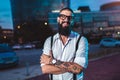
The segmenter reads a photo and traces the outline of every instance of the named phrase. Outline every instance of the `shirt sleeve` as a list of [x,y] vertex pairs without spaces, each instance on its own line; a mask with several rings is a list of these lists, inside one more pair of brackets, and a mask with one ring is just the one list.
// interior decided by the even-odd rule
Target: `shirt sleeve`
[[76,55],[74,61],[76,63],[80,65],[85,68],[87,67],[88,63],[88,42],[86,38],[85,37],[81,37],[81,38],[78,44],[80,44],[78,46],[78,50],[76,51]]
[[[49,53],[51,49],[51,37],[48,37],[45,41],[43,48],[43,53],[42,54],[50,55],[49,54]],[[46,64],[41,64],[41,66],[45,65]]]
[[48,37],[45,41],[43,48],[43,54],[49,55],[49,53],[51,49],[51,37]]

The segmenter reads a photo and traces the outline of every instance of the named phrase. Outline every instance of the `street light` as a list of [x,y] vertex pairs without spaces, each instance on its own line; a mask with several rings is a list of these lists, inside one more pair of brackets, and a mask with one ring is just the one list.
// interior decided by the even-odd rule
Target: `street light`
[[120,35],[120,32],[117,32],[118,35]]
[[5,39],[8,37],[4,36],[2,37]]
[[101,30],[103,30],[103,27],[98,28]]
[[20,29],[20,25],[19,26],[18,24],[17,29]]
[[47,27],[48,23],[47,22],[44,23]]

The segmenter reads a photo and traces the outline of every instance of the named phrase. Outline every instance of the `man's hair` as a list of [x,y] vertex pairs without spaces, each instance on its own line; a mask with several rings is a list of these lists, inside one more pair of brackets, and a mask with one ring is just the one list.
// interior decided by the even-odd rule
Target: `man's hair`
[[64,10],[66,10],[70,11],[74,14],[73,10],[67,7],[62,9],[61,8],[60,13]]

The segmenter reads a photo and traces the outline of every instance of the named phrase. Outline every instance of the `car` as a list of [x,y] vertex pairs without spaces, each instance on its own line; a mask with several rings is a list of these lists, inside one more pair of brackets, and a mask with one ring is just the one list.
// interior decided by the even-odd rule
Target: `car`
[[23,45],[23,48],[26,49],[31,49],[35,47],[35,45],[30,43],[27,43]]
[[36,49],[43,48],[43,43],[40,41],[34,41],[33,40],[32,45],[33,43]]
[[100,47],[120,47],[120,40],[119,40],[112,38],[105,38],[101,39],[101,40],[99,44],[100,44]]
[[2,68],[6,68],[14,66],[17,66],[19,62],[19,58],[13,50],[9,45],[1,44],[0,45],[0,70]]
[[12,49],[17,50],[19,50],[23,48],[23,46],[19,44],[16,44],[12,46]]

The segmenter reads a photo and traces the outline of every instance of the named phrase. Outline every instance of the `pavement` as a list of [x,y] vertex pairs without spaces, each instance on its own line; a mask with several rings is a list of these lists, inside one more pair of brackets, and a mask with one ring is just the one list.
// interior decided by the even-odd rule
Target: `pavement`
[[86,70],[85,75],[85,79],[83,80],[120,80],[120,52],[116,52],[118,53],[114,53],[110,55],[100,58],[91,60],[89,62],[88,68]]
[[[89,61],[88,67],[85,72],[85,79],[83,80],[120,80],[120,68],[119,70],[120,66],[120,54],[118,51],[117,53],[111,54],[103,57],[91,59]],[[0,70],[0,80],[48,80],[48,75],[43,75],[41,72],[40,65],[35,65],[33,66],[27,67],[15,69],[7,70]]]
[[35,66],[26,67],[13,69],[7,70],[0,70],[0,80],[26,80],[26,79],[38,76],[42,74],[40,69],[40,65],[33,65]]

